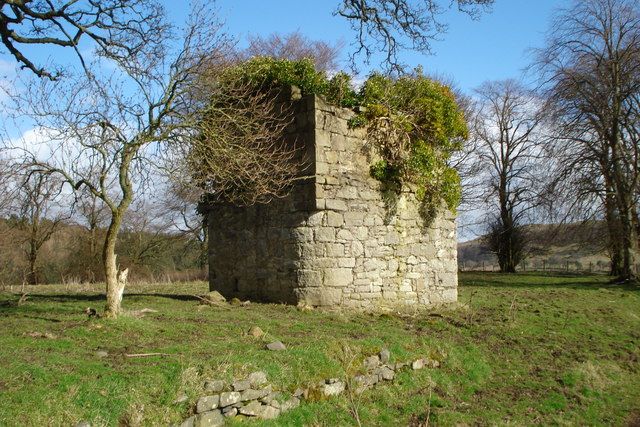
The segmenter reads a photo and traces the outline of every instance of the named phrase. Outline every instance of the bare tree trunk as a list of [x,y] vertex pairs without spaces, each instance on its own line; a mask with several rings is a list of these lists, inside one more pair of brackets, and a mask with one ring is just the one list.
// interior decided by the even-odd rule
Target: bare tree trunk
[[36,246],[34,241],[30,241],[30,248],[27,258],[28,256],[29,271],[27,277],[27,282],[31,285],[38,285],[37,264],[38,250]]
[[[116,318],[121,310],[121,304],[126,280],[127,270],[123,271],[121,275],[118,274],[117,259],[115,248],[118,234],[122,220],[122,213],[117,211],[112,213],[112,218],[106,234],[103,252],[103,262],[105,271],[106,293],[106,298],[105,317],[112,318]],[[118,277],[124,275],[124,277]]]
[[621,200],[619,210],[620,208],[621,230],[622,252],[622,267],[618,278],[623,281],[634,280],[635,276],[633,270],[635,263],[635,256],[637,252],[638,243],[628,202],[628,196],[625,194],[620,197]]
[[620,142],[617,136],[617,125],[614,125],[613,135],[610,139],[610,143],[612,152],[612,167],[615,196],[619,213],[621,250],[622,260],[621,270],[618,275],[618,279],[624,281],[635,280],[635,275],[633,271],[635,263],[635,257],[638,247],[638,242],[633,221],[632,209],[634,205],[632,201],[633,192],[628,184],[628,178],[623,166],[620,162],[619,146]]
[[608,235],[609,239],[608,248],[611,263],[609,275],[614,276],[618,276],[622,273],[621,262],[622,256],[621,256],[620,233],[620,223],[615,211],[615,205],[614,198],[610,192],[607,192],[605,199],[605,217],[607,225]]

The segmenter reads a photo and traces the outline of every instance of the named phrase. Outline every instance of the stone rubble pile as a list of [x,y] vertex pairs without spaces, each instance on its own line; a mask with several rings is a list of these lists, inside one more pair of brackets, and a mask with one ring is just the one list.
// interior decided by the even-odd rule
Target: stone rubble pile
[[379,354],[366,358],[363,363],[363,373],[355,376],[346,381],[336,378],[328,379],[321,383],[305,389],[299,388],[291,395],[276,391],[268,382],[266,374],[261,371],[253,372],[245,379],[235,380],[229,384],[219,380],[209,380],[204,383],[204,389],[207,394],[199,398],[195,407],[195,414],[185,420],[179,427],[214,427],[224,425],[227,418],[236,417],[243,417],[263,419],[273,419],[285,412],[299,406],[302,399],[310,400],[340,395],[349,389],[358,394],[384,381],[392,381],[401,369],[419,370],[425,368],[436,368],[440,366],[439,361],[429,358],[423,358],[408,362],[390,363],[390,351],[384,348]]
[[265,372],[258,371],[250,374],[247,378],[233,381],[230,385],[218,380],[205,381],[204,388],[207,395],[200,397],[196,403],[195,414],[185,420],[179,427],[212,427],[225,425],[225,418],[238,416],[253,417],[264,419],[272,419],[277,417],[281,412],[285,412],[296,407],[301,403],[298,396],[287,396],[274,390],[267,380]]

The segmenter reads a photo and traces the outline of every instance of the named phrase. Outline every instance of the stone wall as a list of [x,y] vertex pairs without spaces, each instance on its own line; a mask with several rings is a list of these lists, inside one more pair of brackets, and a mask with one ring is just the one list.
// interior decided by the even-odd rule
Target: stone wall
[[363,129],[349,129],[347,120],[355,114],[348,110],[329,106],[316,96],[308,96],[296,102],[296,118],[288,137],[296,137],[307,163],[301,174],[309,177],[298,184],[288,197],[263,205],[242,208],[212,206],[209,213],[210,253],[210,286],[226,296],[276,302],[303,303],[316,306],[346,306],[364,308],[399,305],[430,304],[455,301],[457,297],[457,271],[455,219],[445,208],[427,226],[418,212],[419,204],[412,192],[405,191],[399,194],[381,191],[380,183],[369,176],[369,170],[374,154],[365,141]]

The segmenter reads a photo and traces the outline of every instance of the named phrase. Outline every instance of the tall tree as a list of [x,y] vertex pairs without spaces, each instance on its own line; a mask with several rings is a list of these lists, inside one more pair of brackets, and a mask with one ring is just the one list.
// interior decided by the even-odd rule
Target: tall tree
[[637,210],[637,191],[639,178],[638,123],[637,115],[640,98],[640,6],[633,0],[584,0],[561,12],[552,25],[545,48],[538,50],[536,65],[541,74],[544,94],[549,101],[547,107],[560,131],[556,143],[563,147],[563,152],[584,157],[597,166],[598,176],[593,182],[599,183],[604,202],[605,218],[609,224],[611,247],[619,247],[620,261],[618,276],[621,280],[633,279],[638,247]]
[[38,65],[25,49],[27,46],[40,45],[55,46],[72,49],[86,69],[86,63],[80,48],[80,41],[86,39],[91,40],[98,49],[98,54],[123,58],[133,56],[148,48],[166,29],[163,19],[163,10],[155,1],[137,0],[50,0],[44,1],[20,0],[0,1],[0,39],[5,48],[22,67],[29,70],[38,76],[54,79],[60,75],[59,67]]
[[75,192],[75,198],[73,208],[75,219],[82,228],[84,232],[81,236],[81,241],[75,243],[82,248],[82,256],[75,257],[74,264],[77,267],[76,274],[80,274],[84,281],[94,282],[103,275],[100,272],[101,245],[100,241],[103,236],[103,232],[108,224],[109,212],[108,208],[100,198],[85,187]]
[[61,182],[53,177],[39,173],[29,173],[23,179],[17,193],[18,201],[18,226],[22,232],[22,238],[26,246],[25,253],[28,263],[28,270],[26,274],[26,280],[28,284],[35,285],[39,284],[39,260],[42,247],[64,223],[63,221],[68,218],[68,213],[63,212],[55,203],[61,192]]
[[181,179],[171,179],[169,185],[165,192],[163,203],[165,210],[163,214],[168,223],[168,228],[173,228],[177,230],[182,234],[188,237],[190,242],[198,247],[199,255],[199,268],[204,271],[208,263],[208,236],[207,217],[198,211],[198,204],[202,201],[203,195],[203,190],[193,183],[185,182]]
[[515,80],[485,82],[475,92],[477,103],[471,132],[475,145],[474,160],[480,172],[476,178],[480,183],[475,198],[488,206],[489,212],[488,242],[491,249],[497,256],[501,272],[515,272],[516,267],[525,255],[526,237],[522,227],[527,221],[527,217],[537,205],[539,182],[540,136],[538,132],[541,120],[538,101],[532,93]]
[[326,42],[308,38],[298,31],[287,34],[282,34],[274,33],[268,36],[264,36],[254,35],[249,37],[249,45],[242,53],[244,57],[265,56],[281,59],[298,60],[305,58],[311,58],[319,71],[338,71],[339,65],[338,66],[340,52],[342,48],[342,43],[330,44]]
[[[108,207],[109,217],[102,252],[107,294],[106,317],[116,317],[121,309],[121,302],[126,280],[126,271],[119,271],[116,256],[116,244],[124,217],[137,193],[144,188],[150,164],[149,160],[159,144],[184,138],[192,134],[191,129],[199,120],[200,105],[192,98],[192,86],[201,70],[227,49],[228,41],[209,7],[200,6],[193,10],[181,38],[173,38],[162,20],[150,32],[162,36],[152,40],[135,55],[126,57],[110,56],[114,69],[108,73],[96,71],[94,79],[87,79],[81,74],[58,81],[34,80],[24,91],[15,94],[15,114],[29,116],[43,132],[45,142],[51,152],[44,156],[29,147],[23,147],[27,155],[26,163],[33,169],[45,174],[56,174],[75,191],[87,190]],[[91,69],[100,70],[99,63]]]

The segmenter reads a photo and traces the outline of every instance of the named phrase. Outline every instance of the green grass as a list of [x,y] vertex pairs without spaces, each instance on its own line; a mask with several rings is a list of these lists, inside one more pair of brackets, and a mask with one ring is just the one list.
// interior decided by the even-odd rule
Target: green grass
[[[395,360],[410,360],[426,354],[442,360],[442,368],[400,373],[396,380],[366,392],[353,402],[344,397],[310,402],[263,425],[355,425],[353,414],[356,409],[363,425],[414,425],[429,418],[430,425],[500,424],[624,425],[640,419],[640,290],[611,285],[601,276],[545,276],[526,274],[504,276],[486,273],[461,275],[460,308],[447,311],[388,314],[351,314],[321,311],[301,311],[289,306],[253,304],[247,306],[203,307],[190,295],[207,292],[204,283],[164,285],[133,285],[125,296],[125,309],[152,308],[159,311],[140,318],[126,316],[114,321],[87,318],[82,309],[88,306],[102,308],[101,288],[69,289],[47,286],[32,289],[25,303],[17,306],[18,294],[0,293],[0,426],[70,425],[86,419],[94,425],[166,425],[187,417],[205,378],[236,378],[257,369],[266,370],[272,383],[284,391],[327,378],[354,374],[361,359],[388,346]],[[289,349],[284,352],[266,352],[263,345],[270,339],[281,339]],[[250,338],[245,332],[255,324],[269,334],[265,339]],[[127,358],[126,353],[168,352],[167,357]],[[189,394],[190,401],[178,405],[171,403],[181,391]],[[34,332],[54,334],[54,338],[31,337]],[[106,350],[110,357],[98,358],[96,351]]]

